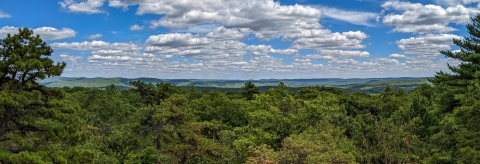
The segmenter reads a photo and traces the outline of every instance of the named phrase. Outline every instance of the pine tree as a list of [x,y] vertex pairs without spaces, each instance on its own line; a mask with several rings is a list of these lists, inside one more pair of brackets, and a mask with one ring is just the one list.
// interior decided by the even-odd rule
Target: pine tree
[[246,100],[253,100],[255,94],[259,94],[260,93],[259,89],[255,86],[253,82],[249,81],[247,82],[246,82],[244,87],[242,87],[242,92],[241,92],[244,97],[248,99]]
[[38,84],[37,80],[61,75],[66,65],[65,63],[55,63],[50,57],[54,51],[37,35],[35,37],[30,29],[25,28],[19,30],[19,34],[11,35],[9,33],[5,39],[0,39],[0,163],[81,163],[90,162],[92,154],[87,151],[82,150],[75,147],[86,138],[86,133],[82,132],[81,128],[80,119],[74,114],[78,107],[70,104],[63,99],[65,93],[60,89],[48,88],[42,85]]
[[461,62],[458,66],[448,65],[452,73],[437,72],[434,79],[429,80],[435,85],[435,101],[437,105],[435,110],[431,112],[436,118],[435,122],[440,126],[429,129],[433,129],[431,138],[436,147],[433,151],[433,163],[460,163],[468,161],[467,163],[479,161],[480,157],[476,155],[480,150],[477,139],[479,136],[478,130],[480,130],[473,122],[478,122],[478,102],[478,85],[480,66],[480,14],[470,18],[472,22],[466,25],[467,30],[470,36],[459,39],[453,39],[453,43],[460,48],[460,51],[439,51],[447,57]]
[[466,25],[466,27],[470,36],[462,39],[453,39],[453,43],[457,46],[460,47],[460,51],[439,51],[447,57],[461,61],[461,63],[457,66],[448,65],[448,67],[452,72],[454,74],[449,74],[442,71],[438,72],[434,79],[431,81],[435,84],[446,84],[450,86],[459,86],[466,87],[469,83],[470,80],[474,79],[474,73],[480,70],[480,14],[475,15],[477,16],[471,18],[472,22]]
[[453,43],[457,46],[460,47],[460,51],[455,51],[443,50],[439,52],[446,56],[446,57],[460,61],[459,66],[449,65],[448,66],[452,73],[448,73],[441,71],[436,74],[434,79],[429,80],[441,91],[444,95],[439,97],[441,105],[445,109],[441,109],[445,112],[450,112],[456,107],[460,105],[460,101],[453,99],[457,94],[462,94],[466,92],[466,88],[470,81],[475,78],[474,73],[480,70],[480,14],[475,15],[477,16],[471,18],[472,22],[466,25],[467,31],[471,35],[462,39],[453,39]]

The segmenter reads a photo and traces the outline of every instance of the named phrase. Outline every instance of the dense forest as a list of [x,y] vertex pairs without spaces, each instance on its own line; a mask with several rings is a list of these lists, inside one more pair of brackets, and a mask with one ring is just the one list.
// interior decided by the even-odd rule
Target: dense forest
[[350,93],[329,87],[311,87],[300,89],[294,93],[283,83],[262,93],[252,82],[247,82],[240,92],[201,91],[194,88],[179,88],[168,83],[145,83],[141,81],[130,81],[134,88],[121,90],[112,85],[104,89],[93,89],[81,87],[52,88],[39,84],[38,80],[61,75],[66,63],[55,63],[50,57],[54,51],[29,29],[20,29],[18,34],[10,35],[0,41],[0,164],[19,163],[251,163],[448,163],[480,163],[480,53],[480,15],[476,15],[467,26],[470,36],[453,42],[462,50],[458,51],[439,51],[447,57],[461,61],[459,66],[449,66],[451,73],[439,71],[431,80],[432,84],[424,84],[407,93],[403,90],[386,87],[381,94]]

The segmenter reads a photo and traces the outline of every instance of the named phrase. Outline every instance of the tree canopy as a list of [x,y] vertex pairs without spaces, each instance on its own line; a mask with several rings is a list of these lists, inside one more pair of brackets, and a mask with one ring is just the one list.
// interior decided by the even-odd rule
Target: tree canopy
[[471,36],[460,39],[454,39],[453,43],[460,47],[460,51],[441,51],[446,57],[460,61],[460,66],[449,65],[451,72],[438,72],[430,83],[421,85],[409,92],[394,86],[387,86],[381,94],[351,93],[331,87],[315,86],[300,88],[295,93],[283,82],[262,92],[251,81],[246,83],[240,91],[230,91],[226,93],[214,90],[198,90],[194,87],[186,89],[167,83],[152,84],[139,81],[131,81],[132,88],[121,90],[112,84],[101,89],[80,87],[49,88],[39,84],[38,80],[61,75],[66,63],[56,63],[50,58],[53,51],[38,35],[34,36],[31,30],[21,28],[18,33],[0,40],[0,163],[179,163],[183,164],[198,163],[305,163],[480,163],[480,102],[480,44],[480,15],[476,15],[467,26]]
[[65,63],[55,63],[50,57],[54,51],[37,35],[35,37],[30,29],[25,28],[19,30],[18,34],[9,35],[5,38],[0,40],[0,147],[0,163],[38,163],[42,161],[57,163],[63,163],[69,159],[74,159],[78,162],[86,162],[90,161],[90,153],[74,147],[84,140],[87,134],[81,131],[82,126],[78,116],[73,114],[79,108],[62,99],[65,93],[61,89],[49,88],[38,84],[37,80],[55,76],[60,76],[66,65]]

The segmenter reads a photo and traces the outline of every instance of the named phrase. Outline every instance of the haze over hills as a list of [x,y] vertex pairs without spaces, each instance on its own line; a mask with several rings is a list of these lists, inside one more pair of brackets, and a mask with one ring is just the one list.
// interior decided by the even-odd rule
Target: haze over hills
[[388,85],[394,88],[401,88],[408,91],[424,83],[428,83],[428,77],[407,77],[385,78],[352,78],[348,79],[336,78],[299,79],[270,79],[248,80],[235,80],[213,79],[168,79],[146,78],[105,78],[99,77],[95,78],[73,77],[57,77],[43,80],[39,82],[50,87],[76,87],[76,86],[92,88],[103,88],[109,85],[113,84],[119,89],[127,89],[133,87],[129,82],[139,80],[146,83],[157,83],[166,82],[179,87],[191,87],[193,86],[200,90],[214,89],[222,91],[239,91],[244,86],[245,82],[252,81],[262,91],[268,90],[269,88],[276,87],[281,82],[285,83],[291,90],[295,91],[301,88],[311,86],[326,86],[346,90],[350,92],[354,92],[358,91],[371,94],[380,93]]

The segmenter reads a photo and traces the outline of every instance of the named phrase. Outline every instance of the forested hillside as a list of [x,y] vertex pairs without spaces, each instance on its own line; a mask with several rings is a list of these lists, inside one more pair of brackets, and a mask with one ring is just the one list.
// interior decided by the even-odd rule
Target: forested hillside
[[215,90],[223,92],[235,91],[239,92],[246,82],[251,81],[258,87],[260,91],[264,92],[271,88],[275,87],[281,82],[289,86],[289,90],[296,92],[303,88],[314,86],[320,86],[333,87],[340,90],[344,90],[350,93],[357,92],[361,92],[369,94],[380,94],[386,86],[390,86],[393,88],[401,88],[408,92],[425,83],[431,84],[426,77],[409,77],[387,78],[355,78],[345,79],[333,78],[311,79],[271,79],[249,80],[230,80],[208,79],[168,79],[144,78],[136,78],[132,79],[126,78],[84,78],[62,77],[56,77],[39,81],[39,83],[49,87],[82,87],[104,89],[113,84],[120,90],[133,88],[134,86],[130,84],[130,82],[139,80],[146,83],[169,83],[180,88],[187,88],[194,87],[199,90]]
[[407,93],[402,89],[385,88],[381,94],[373,95],[358,92],[350,93],[329,87],[307,87],[292,93],[284,83],[261,93],[253,82],[246,82],[240,92],[200,91],[194,88],[179,88],[169,83],[147,83],[140,81],[131,81],[134,88],[119,90],[113,85],[101,90],[82,87],[49,88],[39,84],[38,80],[61,75],[66,63],[54,63],[49,57],[53,52],[51,48],[30,30],[24,29],[0,41],[0,163],[186,163],[383,163],[480,163],[480,53],[480,46],[477,42],[480,38],[480,14],[467,27],[471,36],[453,41],[462,51],[440,51],[448,57],[462,61],[459,66],[450,66],[451,73],[439,72],[431,81],[434,85],[424,84]]

